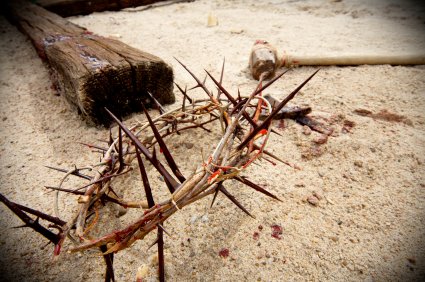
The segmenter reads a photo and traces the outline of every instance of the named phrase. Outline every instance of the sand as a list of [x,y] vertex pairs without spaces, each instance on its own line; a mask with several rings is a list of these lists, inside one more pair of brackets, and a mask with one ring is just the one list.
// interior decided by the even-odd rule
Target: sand
[[[230,181],[226,186],[256,218],[249,218],[221,194],[213,208],[209,209],[210,197],[179,211],[164,225],[173,237],[166,237],[166,278],[170,281],[413,281],[425,278],[425,66],[382,66],[324,67],[293,101],[293,105],[307,104],[313,107],[313,112],[336,131],[324,144],[319,144],[321,136],[290,120],[273,123],[282,136],[272,135],[268,148],[281,158],[300,167],[300,171],[280,163],[274,166],[265,161],[245,172],[250,179],[262,185],[282,199],[280,203]],[[256,84],[247,71],[249,51],[255,39],[265,39],[287,53],[332,55],[343,54],[400,54],[425,52],[425,9],[418,2],[390,1],[245,1],[201,1],[182,3],[148,10],[132,9],[68,18],[73,22],[101,35],[115,37],[132,46],[159,56],[173,66],[176,83],[190,87],[196,84],[173,58],[179,58],[202,78],[206,69],[218,76],[224,56],[226,60],[224,84],[234,95],[239,87],[243,94],[250,93]],[[88,127],[52,88],[49,74],[28,39],[4,19],[0,17],[0,192],[14,201],[53,214],[53,195],[44,189],[44,185],[57,185],[62,175],[43,166],[50,165],[68,168],[96,163],[99,156],[77,142],[95,143],[97,139],[107,139],[107,129]],[[97,253],[71,254],[64,252],[56,261],[52,260],[53,247],[29,229],[12,229],[22,223],[1,204],[0,209],[0,257],[2,281],[103,281],[103,260]],[[156,281],[155,248],[146,250],[154,239],[153,235],[114,256],[117,281],[134,281],[138,267],[147,270],[145,281]],[[194,164],[201,162],[201,148],[207,151],[214,147],[219,131],[215,127],[211,137],[202,132],[191,132],[168,139],[170,147],[184,172],[188,172]],[[292,70],[266,92],[281,100],[317,68],[300,67]],[[68,220],[76,204],[76,198],[60,196],[61,214]],[[123,222],[137,217],[137,211],[133,211],[111,221],[111,226],[123,228]],[[134,180],[120,191],[125,195],[141,195]],[[218,26],[206,27],[209,13],[218,19]],[[283,232],[272,238],[272,225],[279,225]],[[164,183],[154,178],[155,190],[164,191]],[[134,114],[126,123],[144,119],[143,114]],[[222,248],[230,250],[227,258],[219,257]],[[74,187],[71,179],[64,186]],[[177,103],[182,100],[176,89]],[[202,92],[197,91],[194,97],[202,97]],[[177,105],[166,105],[170,109]]]

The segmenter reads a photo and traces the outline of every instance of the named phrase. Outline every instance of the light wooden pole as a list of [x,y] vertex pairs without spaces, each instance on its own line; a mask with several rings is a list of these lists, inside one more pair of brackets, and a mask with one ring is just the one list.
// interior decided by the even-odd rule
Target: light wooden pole
[[405,54],[383,55],[351,55],[329,56],[311,55],[305,56],[289,54],[284,54],[280,59],[275,47],[265,40],[257,40],[254,44],[252,48],[249,60],[249,64],[252,76],[258,80],[262,74],[266,78],[271,78],[279,67],[312,66],[323,66],[336,65],[340,66],[367,65],[382,65],[386,64],[393,65],[425,65],[425,54]]

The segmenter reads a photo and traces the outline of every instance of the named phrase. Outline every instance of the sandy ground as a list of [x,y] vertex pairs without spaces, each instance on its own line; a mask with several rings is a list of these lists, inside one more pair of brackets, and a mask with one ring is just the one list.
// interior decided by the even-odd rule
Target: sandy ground
[[[245,173],[252,179],[280,197],[282,202],[272,200],[232,182],[226,186],[257,218],[252,220],[221,195],[213,208],[209,209],[210,197],[184,209],[169,220],[166,226],[173,238],[166,238],[166,274],[169,281],[413,281],[425,278],[425,67],[383,66],[324,67],[294,100],[293,104],[310,104],[317,115],[334,117],[335,134],[323,145],[314,144],[319,134],[306,135],[303,126],[287,120],[284,128],[274,123],[283,136],[273,135],[269,147],[276,155],[302,168],[298,171],[281,163],[275,166],[263,162]],[[223,58],[227,58],[224,85],[233,93],[248,93],[257,85],[246,70],[249,51],[255,39],[265,39],[289,53],[306,54],[399,54],[425,52],[425,8],[417,3],[406,1],[222,1],[216,0],[172,5],[143,11],[104,12],[69,19],[101,35],[118,37],[125,43],[157,55],[173,66],[177,83],[190,86],[195,84],[172,57],[180,58],[201,77],[205,68],[218,76]],[[43,185],[56,185],[62,175],[43,167],[49,165],[67,168],[95,163],[99,157],[77,143],[107,139],[107,129],[88,127],[51,87],[49,75],[28,39],[0,17],[0,191],[14,201],[53,214],[53,194],[46,193]],[[103,281],[103,260],[96,253],[76,254],[63,253],[58,261],[52,262],[52,245],[45,247],[46,241],[28,229],[11,229],[22,223],[1,204],[0,209],[0,257],[2,281]],[[155,249],[146,250],[155,237],[150,236],[115,256],[115,270],[118,281],[134,281],[137,269],[145,265],[149,270],[146,280],[156,281]],[[201,162],[200,149],[210,150],[218,139],[217,133],[208,136],[200,132],[190,132],[168,140],[173,153],[186,173],[196,162]],[[266,92],[281,100],[317,68],[301,67],[292,70]],[[60,197],[61,211],[64,217],[75,207],[75,198]],[[130,220],[138,215],[133,211],[110,224],[122,228],[122,220]],[[206,27],[209,12],[218,18],[218,26]],[[282,226],[281,239],[272,237],[272,224]],[[305,200],[315,192],[320,198],[316,207]],[[355,113],[359,108],[371,111],[374,115],[362,116]],[[226,258],[219,257],[219,251],[226,247],[231,254]],[[138,187],[130,185],[121,191],[125,196]],[[390,120],[380,119],[389,112],[399,116]],[[135,114],[128,122],[145,119],[142,114]],[[163,191],[163,182],[152,180]],[[65,185],[73,187],[72,180]]]

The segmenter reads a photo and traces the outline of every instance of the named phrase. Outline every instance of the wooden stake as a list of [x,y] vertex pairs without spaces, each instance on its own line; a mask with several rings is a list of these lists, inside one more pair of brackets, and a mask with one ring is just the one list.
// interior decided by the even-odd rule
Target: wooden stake
[[84,15],[89,14],[94,12],[109,11],[115,11],[126,8],[139,6],[152,4],[158,2],[162,2],[166,0],[124,0],[126,1],[118,0],[89,0],[91,1],[83,0],[37,0],[36,2],[48,10],[60,15],[66,17],[77,15]]
[[90,124],[98,124],[109,125],[112,120],[104,110],[104,106],[110,109],[119,116],[124,116],[132,112],[142,110],[141,103],[153,103],[147,94],[148,90],[161,104],[174,102],[173,85],[173,72],[171,67],[158,57],[138,50],[116,40],[98,36],[42,8],[27,1],[7,1],[8,16],[23,32],[29,36],[41,58],[51,67],[53,80],[60,93],[67,99],[69,103],[77,108]]

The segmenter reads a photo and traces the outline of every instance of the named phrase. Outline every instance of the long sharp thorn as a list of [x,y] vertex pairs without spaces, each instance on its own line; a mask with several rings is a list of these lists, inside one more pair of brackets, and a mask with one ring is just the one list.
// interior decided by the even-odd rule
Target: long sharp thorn
[[41,225],[30,217],[18,207],[17,207],[15,203],[7,199],[4,195],[0,193],[0,201],[2,202],[29,227],[43,236],[50,241],[56,245],[61,241],[60,235],[56,234],[55,234]]
[[102,177],[95,181],[89,183],[85,185],[75,189],[75,191],[77,191],[85,188],[94,184],[100,183],[111,178],[125,174],[129,172],[131,170],[128,170],[120,173],[116,173],[111,175],[109,175]]
[[[220,81],[219,82],[221,86],[223,83],[224,72],[225,62],[225,58],[223,58],[222,70],[221,71]],[[218,100],[220,99],[220,95],[221,93],[219,89],[217,97],[217,101]]]
[[[79,173],[77,169],[76,171],[71,173],[72,175],[80,177],[85,179],[90,180],[92,179],[92,177]],[[63,169],[49,166],[44,166],[50,169],[66,173],[68,173],[68,170]]]
[[149,182],[149,181],[142,158],[141,159],[140,153],[136,146],[136,154],[142,179],[145,192],[149,208],[153,207],[155,204],[153,197],[151,188]]
[[224,75],[225,60],[225,56],[223,59],[223,62],[221,72],[220,80],[220,84],[222,84]]
[[[110,282],[110,281],[114,282],[115,281],[113,265],[113,261],[114,255],[113,253],[108,253],[110,254],[103,255],[104,260],[106,265],[105,278],[104,282]],[[103,253],[107,252],[107,248],[106,245],[99,246],[102,253]]]
[[[45,186],[45,188],[59,191],[66,192],[77,195],[84,195],[85,193],[85,192],[62,188],[59,187]],[[101,195],[102,199],[103,199],[113,203],[121,205],[121,203],[116,199],[105,194],[103,194]],[[92,196],[96,196],[95,192]],[[114,191],[113,193],[116,195]]]
[[253,218],[255,218],[252,214],[241,205],[237,199],[226,190],[224,186],[218,186],[218,189],[227,197],[238,207],[249,216]]
[[207,74],[213,81],[222,93],[225,94],[225,95],[234,106],[235,104],[236,106],[237,102],[234,98],[221,84],[221,83],[216,80],[206,69],[205,71]]
[[278,197],[269,192],[263,188],[256,184],[243,177],[237,177],[233,178],[248,186],[256,190],[257,191],[262,193],[270,197],[279,201],[281,201]]
[[165,272],[164,253],[164,248],[163,233],[163,229],[159,228],[158,229],[158,240],[157,244],[158,248],[158,262],[159,278],[160,282],[164,282],[165,280]]
[[186,100],[187,99],[186,96],[183,96],[182,105],[182,111],[185,112],[185,108]]
[[49,186],[45,186],[45,188],[58,191],[66,192],[71,194],[80,195],[84,195],[85,193],[86,192],[80,191],[78,191],[64,188],[58,187]]
[[274,133],[279,136],[282,136],[282,134],[281,134],[273,128],[270,129],[272,133]]
[[151,248],[156,244],[157,244],[158,240],[158,238],[156,238],[155,241],[148,246],[147,251]]
[[[272,153],[267,150],[263,149],[263,151],[262,152],[267,155],[282,163],[286,163],[284,161]],[[256,150],[260,150],[260,146],[259,146],[255,144],[254,143],[254,147]]]
[[[210,207],[211,209],[213,205],[214,204],[219,191],[219,187],[217,186],[215,190],[215,191]],[[221,186],[222,184],[221,182],[217,185]]]
[[156,149],[153,145],[152,155],[154,160],[157,161],[158,160],[157,157],[156,153]]
[[159,111],[161,115],[164,113],[165,113],[165,109],[163,107],[155,97],[148,91],[147,92],[150,97],[154,102],[156,106],[157,106]]
[[190,103],[193,103],[193,100],[187,95],[187,91],[186,87],[184,91],[177,83],[174,83],[182,94],[183,94],[183,96],[187,98]]
[[127,135],[144,155],[158,171],[164,178],[165,181],[171,193],[172,193],[176,190],[179,185],[179,183],[172,177],[161,163],[157,160],[153,159],[152,155],[148,150],[132,132],[114,115],[106,108],[105,109],[118,124]]
[[248,99],[249,98],[245,98],[241,100],[233,107],[233,108],[230,114],[231,115],[233,114],[238,110],[245,104]]
[[66,224],[66,222],[58,218],[41,212],[30,208],[19,204],[18,203],[14,203],[19,209],[33,215],[37,216],[37,218],[40,218],[48,221],[55,224],[62,226]]
[[26,228],[30,226],[26,224],[22,224],[24,225],[14,226],[10,228],[17,229]]
[[[111,185],[109,187],[109,192],[110,192],[115,195],[116,198],[119,198],[118,194],[114,191]],[[105,193],[104,195],[106,195]]]
[[165,228],[160,224],[159,223],[157,224],[158,228],[162,229],[162,231],[170,237],[172,237],[169,232],[167,232]]
[[108,144],[110,147],[113,143],[112,132],[112,127],[110,127],[109,130],[109,139]]
[[101,151],[106,151],[109,149],[101,147],[96,145],[84,143],[82,142],[76,142],[79,144],[86,146],[90,148],[95,148]]
[[118,136],[118,144],[119,164],[118,173],[120,173],[124,167],[123,151],[122,136],[122,132],[121,127],[119,127]]
[[314,77],[320,69],[317,70],[301,84],[284,99],[279,104],[272,112],[263,122],[262,124],[257,127],[247,136],[243,142],[238,145],[237,149],[239,150],[246,146],[250,140],[258,134],[260,130],[265,129],[266,129],[271,122],[274,116],[292,99],[293,99],[296,94],[304,87],[306,83]]
[[210,98],[210,99],[214,99],[213,98],[211,94],[204,84],[188,69],[185,65],[176,58],[174,57],[177,62],[184,68],[185,68],[188,73],[194,78],[198,85],[196,86],[194,88],[201,87],[204,91]]
[[254,96],[260,93],[270,86],[277,80],[290,70],[291,69],[289,69],[285,71],[276,76],[271,80],[264,85],[265,86],[260,86],[255,92]]
[[[238,103],[233,97],[215,78],[206,70],[205,70],[207,74],[213,81],[216,85],[235,107],[236,105],[237,107]],[[244,111],[243,114],[244,118],[255,128],[258,127],[257,123],[252,120],[252,119],[247,112]]]
[[164,141],[157,128],[156,127],[149,114],[145,107],[142,105],[143,110],[147,118],[156,139],[160,147],[169,166],[176,177],[182,182],[186,180],[184,176],[183,176],[173,158]]

